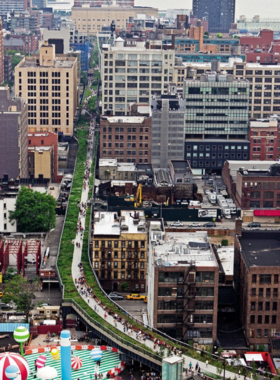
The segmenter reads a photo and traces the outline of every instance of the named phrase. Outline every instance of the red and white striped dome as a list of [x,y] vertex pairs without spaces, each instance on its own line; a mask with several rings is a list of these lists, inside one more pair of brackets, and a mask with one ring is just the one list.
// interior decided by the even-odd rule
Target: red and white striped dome
[[19,369],[19,375],[16,380],[27,380],[29,373],[29,367],[27,362],[23,357],[16,353],[10,352],[6,352],[1,354],[0,355],[0,379],[3,380],[10,380],[6,377],[5,372],[5,371],[8,366],[13,365],[17,366]]
[[82,361],[80,357],[72,357],[71,360],[71,368],[75,370],[77,370],[81,368],[82,366]]

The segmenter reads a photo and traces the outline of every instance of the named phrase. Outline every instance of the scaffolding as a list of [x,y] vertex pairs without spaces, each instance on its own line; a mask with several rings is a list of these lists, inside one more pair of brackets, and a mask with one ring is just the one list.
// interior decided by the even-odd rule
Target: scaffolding
[[41,240],[26,240],[13,239],[9,240],[0,240],[0,268],[5,275],[9,266],[15,266],[18,274],[25,276],[26,272],[26,268],[30,261],[30,257],[34,260],[30,262],[36,266],[36,275],[39,275],[39,267],[41,259]]

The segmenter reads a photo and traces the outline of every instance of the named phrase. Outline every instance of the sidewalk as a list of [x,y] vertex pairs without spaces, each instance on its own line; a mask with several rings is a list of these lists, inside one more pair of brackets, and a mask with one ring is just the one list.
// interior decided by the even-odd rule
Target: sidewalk
[[[81,285],[77,287],[81,297],[88,303],[88,304],[93,310],[109,323],[117,329],[137,341],[137,340],[151,349],[155,352],[159,353],[160,350],[158,345],[155,346],[153,342],[148,339],[144,341],[141,337],[139,338],[138,334],[124,326],[121,322],[117,322],[112,316],[108,315],[100,305],[92,298],[90,294],[86,292],[85,288]],[[79,279],[83,274],[78,266],[81,262],[83,239],[79,231],[75,238],[74,245],[74,249],[72,265],[72,278],[75,283],[75,279]],[[213,374],[217,374],[217,368],[211,365],[206,366],[205,362],[198,361],[202,374],[205,371],[209,372]],[[197,360],[194,359],[183,354],[184,362],[184,368],[189,367],[189,363],[192,362],[192,368],[196,368],[195,367]],[[87,183],[85,187],[82,192],[81,203],[87,203],[90,185]],[[80,214],[80,218],[81,226],[85,229],[85,221],[86,213]],[[235,379],[236,374],[226,371],[226,378]],[[88,166],[91,166],[92,161],[90,152],[87,152],[87,158]],[[93,144],[94,134],[93,129],[90,138],[93,149],[94,149]],[[164,357],[166,357],[169,351],[165,348]],[[76,246],[76,242],[80,244],[80,247]],[[84,288],[82,292],[81,290],[82,286]],[[91,176],[89,181],[91,183]]]

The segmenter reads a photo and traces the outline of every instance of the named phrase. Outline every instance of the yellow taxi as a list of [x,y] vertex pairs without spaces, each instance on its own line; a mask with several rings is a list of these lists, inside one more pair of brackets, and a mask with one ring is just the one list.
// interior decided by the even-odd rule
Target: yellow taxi
[[134,293],[129,295],[128,295],[125,297],[129,300],[145,300],[145,296],[143,295],[138,294]]

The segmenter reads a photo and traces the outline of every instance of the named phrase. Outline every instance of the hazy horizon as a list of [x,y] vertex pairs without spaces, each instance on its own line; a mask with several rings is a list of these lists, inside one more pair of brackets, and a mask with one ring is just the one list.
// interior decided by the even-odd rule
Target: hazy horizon
[[[263,18],[276,18],[280,19],[280,0],[269,0],[267,5],[263,0],[236,0],[236,18],[239,18],[240,15],[244,15],[249,18],[253,17],[255,15],[259,15]],[[142,6],[152,6],[160,9],[161,10],[170,9],[174,8],[178,9],[182,8],[187,9],[192,9],[192,0],[177,0],[175,5],[173,1],[167,0],[135,0],[135,5]]]

